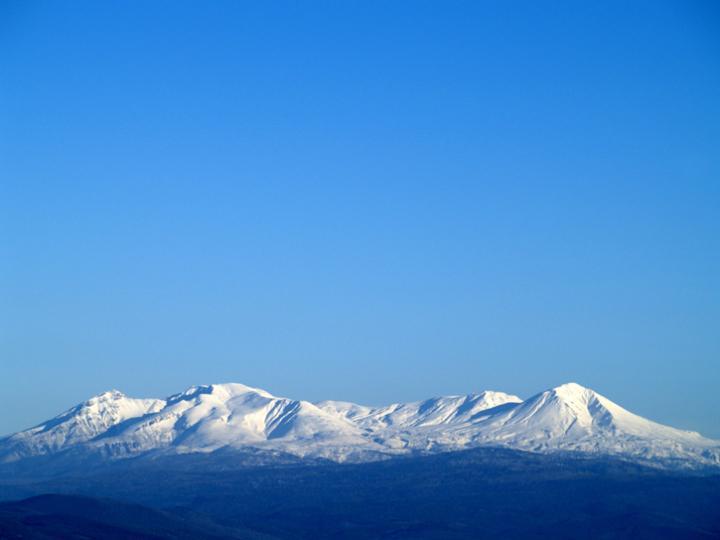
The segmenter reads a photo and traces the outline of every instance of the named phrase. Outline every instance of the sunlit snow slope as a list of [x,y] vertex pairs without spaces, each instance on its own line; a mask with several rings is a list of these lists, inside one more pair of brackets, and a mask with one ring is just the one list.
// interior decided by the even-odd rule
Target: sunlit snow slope
[[720,466],[720,443],[695,433],[664,426],[637,416],[591,390],[572,382],[540,393],[524,401],[513,395],[490,391],[469,395],[441,397],[374,408],[336,400],[313,403],[274,396],[265,391],[240,384],[219,384],[194,387],[165,399],[132,399],[116,391],[101,394],[38,426],[0,440],[0,462],[12,462],[39,455],[52,455],[74,450],[114,459],[130,456],[206,452],[222,449],[245,449],[278,451],[301,457],[326,458],[338,461],[360,461],[416,452],[452,451],[481,446],[502,446],[536,452],[575,452],[617,456],[667,466],[691,467]]

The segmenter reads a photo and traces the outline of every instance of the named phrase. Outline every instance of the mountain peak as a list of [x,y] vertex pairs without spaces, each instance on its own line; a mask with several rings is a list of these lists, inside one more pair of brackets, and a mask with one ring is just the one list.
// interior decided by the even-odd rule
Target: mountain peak
[[205,395],[209,395],[216,399],[223,401],[243,395],[257,395],[266,398],[272,398],[276,397],[264,390],[239,383],[217,383],[213,384],[194,385],[190,387],[183,392],[169,396],[165,401],[169,404],[201,398]]
[[564,390],[577,392],[578,391],[582,391],[589,390],[589,388],[572,381],[570,382],[564,383],[553,388],[553,390]]
[[111,401],[122,399],[127,397],[124,393],[116,389],[112,389],[101,393],[94,396],[88,399],[86,403],[91,403]]
[[164,400],[131,398],[116,389],[101,393],[43,424],[0,440],[0,463],[30,456],[56,453],[74,446],[115,459],[160,450],[171,453],[210,452],[226,447],[278,451],[300,456],[322,457],[342,461],[351,457],[394,455],[410,452],[452,451],[483,445],[504,446],[537,452],[572,451],[633,456],[643,459],[676,459],[699,464],[720,465],[720,443],[652,422],[633,414],[592,390],[573,381],[541,392],[525,400],[503,392],[487,391],[476,394],[443,396],[412,402],[373,407],[334,401],[316,403],[277,397],[261,389],[238,383],[209,384],[193,386]]
[[250,393],[258,394],[265,397],[276,397],[262,389],[239,383],[230,382],[230,383],[218,383],[210,385],[212,395],[213,394],[219,394],[223,393],[229,396],[235,396]]
[[569,382],[550,389],[548,392],[566,400],[586,402],[598,395],[596,392],[591,389],[574,382]]

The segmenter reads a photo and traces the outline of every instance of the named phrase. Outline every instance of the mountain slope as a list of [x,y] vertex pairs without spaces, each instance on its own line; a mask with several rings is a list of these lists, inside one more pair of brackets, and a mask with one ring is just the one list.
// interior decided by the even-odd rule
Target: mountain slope
[[165,406],[165,401],[157,399],[139,399],[129,398],[117,390],[113,390],[98,395],[62,413],[53,419],[30,429],[0,440],[0,461],[10,461],[31,455],[40,455],[58,452],[70,447],[89,441],[106,432],[113,427],[129,419],[136,418],[161,409]]
[[490,411],[487,416],[480,418],[472,429],[465,428],[459,431],[473,438],[474,444],[497,444],[514,448],[535,451],[566,450],[630,456],[646,459],[681,459],[694,460],[708,464],[720,464],[720,442],[707,439],[697,433],[664,426],[631,413],[598,393],[574,383],[569,383],[540,393],[519,404]]
[[309,402],[276,397],[265,391],[239,384],[217,384],[193,387],[167,399],[165,407],[124,423],[96,438],[88,446],[100,448],[116,457],[126,456],[159,449],[180,453],[189,452],[208,452],[227,447],[242,447],[249,446],[280,450],[302,456],[308,454],[341,460],[361,447],[374,445],[363,437],[359,428],[345,419],[327,413]]
[[[208,470],[204,464],[219,453],[173,456],[169,461],[186,463],[182,470],[166,463],[117,464],[113,469],[36,483],[22,479],[23,497],[44,493],[61,493],[106,498],[99,508],[90,501],[34,501],[14,502],[6,515],[11,524],[28,515],[39,516],[63,538],[77,516],[107,525],[133,529],[132,539],[142,538],[138,532],[159,534],[164,521],[146,513],[142,506],[174,514],[185,524],[184,532],[194,538],[221,533],[212,529],[213,521],[234,531],[239,528],[240,538],[254,538],[243,533],[248,529],[279,538],[297,540],[408,538],[416,540],[462,540],[482,538],[529,539],[626,538],[636,540],[720,538],[720,476],[678,475],[617,459],[576,454],[559,456],[496,448],[478,448],[470,450],[356,464],[282,467],[245,467]],[[79,523],[84,538],[113,538],[103,530],[101,534],[86,521]],[[135,503],[142,508],[104,508],[111,499]],[[0,504],[0,539],[8,532]],[[28,539],[38,528],[20,530]]]
[[478,413],[505,403],[519,403],[523,401],[518,397],[500,392],[486,391],[479,394],[439,397],[426,400],[408,403],[398,403],[383,407],[375,408],[365,407],[345,402],[326,401],[316,404],[322,409],[345,418],[364,428],[374,430],[389,428],[406,429],[425,426],[458,424],[471,421]]
[[704,438],[698,434],[664,426],[637,416],[590,389],[570,383],[540,393],[524,401],[513,395],[490,391],[462,396],[449,396],[376,408],[336,401],[310,402],[273,396],[266,391],[239,384],[220,384],[197,386],[163,400],[136,400],[115,391],[99,395],[42,425],[0,440],[0,463],[32,456],[61,455],[68,450],[79,451],[112,459],[136,456],[236,450],[266,451],[310,458],[324,458],[336,461],[365,461],[399,454],[453,451],[480,446],[500,446],[537,452],[579,452],[610,455],[680,467],[720,466],[720,442]]
[[0,539],[48,540],[53,539],[79,539],[101,538],[105,540],[249,540],[272,540],[272,537],[243,528],[227,528],[194,516],[182,517],[169,512],[130,503],[84,496],[48,494],[17,501],[0,503]]

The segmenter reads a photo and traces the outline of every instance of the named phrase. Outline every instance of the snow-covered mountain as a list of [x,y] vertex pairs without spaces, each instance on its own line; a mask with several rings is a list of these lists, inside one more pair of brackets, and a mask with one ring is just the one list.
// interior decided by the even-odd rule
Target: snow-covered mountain
[[157,399],[131,399],[115,389],[93,397],[50,420],[30,429],[0,440],[0,461],[10,461],[28,456],[55,453],[88,442],[105,433],[111,428],[127,420],[159,411],[165,406],[166,401]]
[[325,401],[317,403],[318,407],[332,414],[341,416],[362,427],[373,430],[381,430],[386,428],[403,429],[432,426],[461,424],[469,422],[481,412],[506,403],[519,403],[523,401],[518,397],[500,392],[486,391],[479,394],[433,398],[423,401],[393,404],[385,407],[375,408],[362,406],[347,402]]
[[239,384],[219,384],[194,387],[165,399],[132,399],[116,391],[103,393],[34,428],[0,439],[0,462],[12,462],[35,456],[61,454],[70,450],[88,452],[109,459],[146,455],[210,452],[221,449],[244,449],[277,451],[301,457],[326,458],[336,461],[360,461],[419,452],[446,452],[481,446],[500,446],[536,452],[578,452],[612,456],[683,467],[720,466],[720,442],[704,438],[696,433],[663,426],[633,414],[588,388],[570,383],[540,393],[524,401],[517,396],[491,391],[468,395],[439,397],[417,402],[370,407],[339,401],[308,402],[273,396],[266,391]]

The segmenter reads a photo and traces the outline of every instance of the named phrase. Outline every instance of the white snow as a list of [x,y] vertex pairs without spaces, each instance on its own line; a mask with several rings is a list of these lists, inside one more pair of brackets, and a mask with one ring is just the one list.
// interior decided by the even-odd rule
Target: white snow
[[166,404],[165,400],[153,399],[131,399],[115,389],[95,396],[48,421],[30,429],[0,440],[0,461],[8,461],[31,455],[53,453],[91,440],[126,420],[139,417],[161,410]]
[[197,386],[164,399],[132,399],[116,391],[100,394],[43,424],[0,440],[0,462],[17,460],[30,456],[56,453],[71,448],[99,450],[106,456],[118,458],[156,451],[172,453],[209,452],[225,447],[267,449],[303,456],[358,461],[416,451],[450,451],[481,446],[500,446],[537,452],[573,451],[641,460],[672,460],[688,466],[720,465],[720,441],[710,440],[695,433],[664,426],[635,415],[590,389],[571,382],[543,392],[523,401],[519,397],[499,392],[487,391],[476,394],[440,397],[414,402],[372,407],[337,401],[310,402],[277,397],[263,390],[238,383]]

